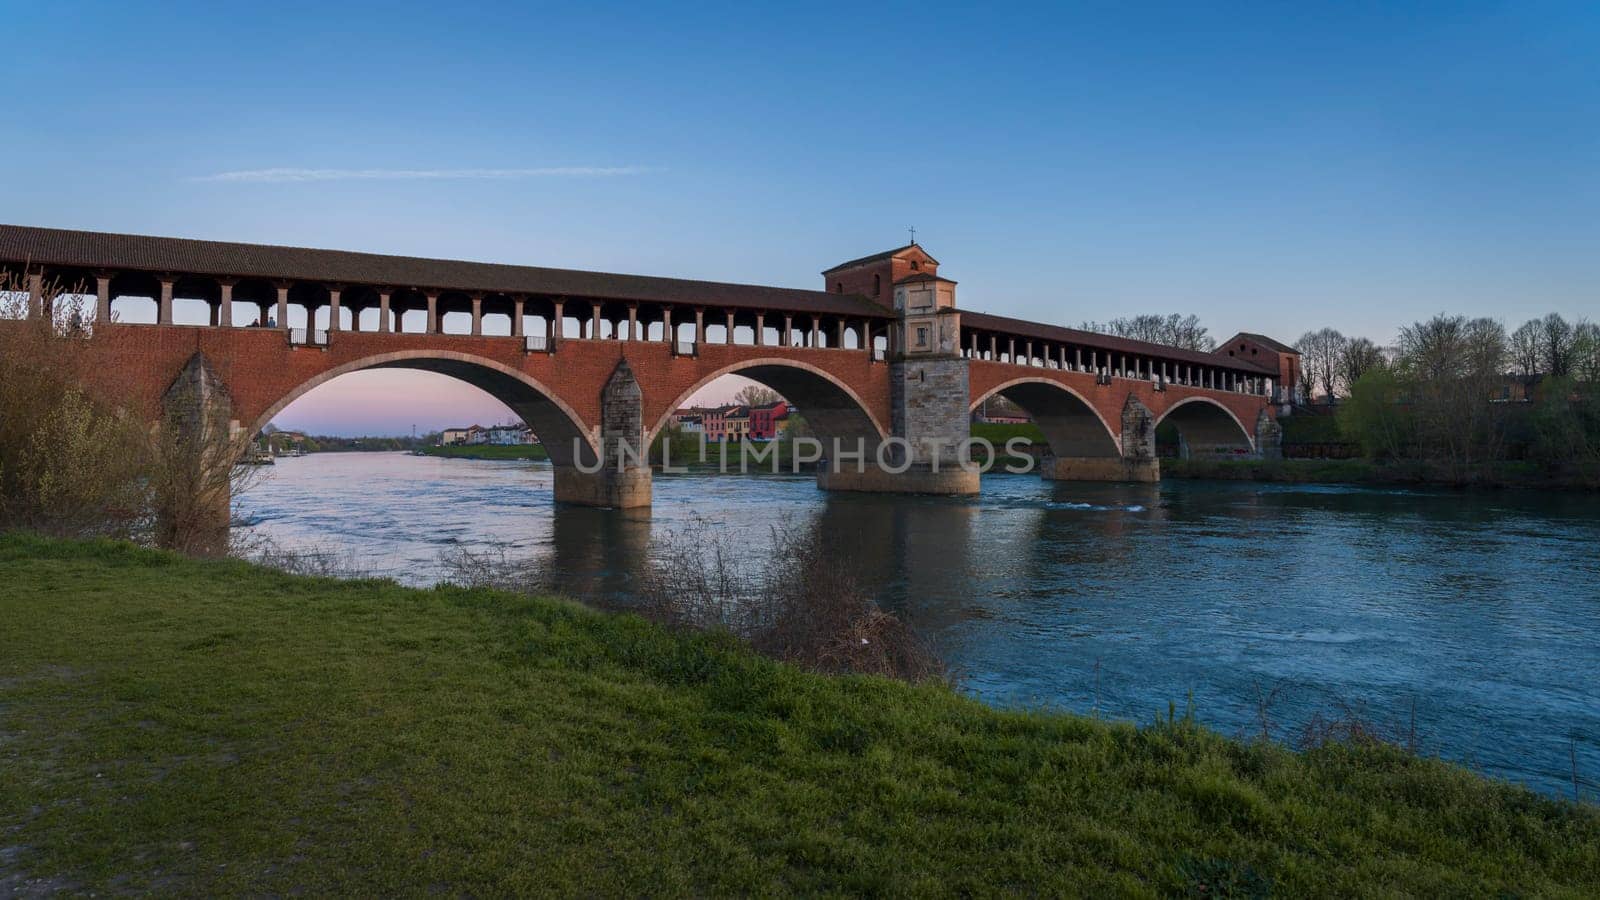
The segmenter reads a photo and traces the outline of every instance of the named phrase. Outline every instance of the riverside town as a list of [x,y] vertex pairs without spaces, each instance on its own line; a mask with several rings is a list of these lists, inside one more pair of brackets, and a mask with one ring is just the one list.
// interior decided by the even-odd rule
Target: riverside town
[[[1600,11],[1580,5],[1369,10],[1349,7],[641,8],[627,12],[501,4],[283,16],[276,10],[140,3],[92,10],[50,5],[9,11],[14,138],[0,156],[0,749],[0,896],[1600,896],[1600,234],[1593,149],[1600,146]],[[842,16],[895,37],[875,54],[831,35]]]

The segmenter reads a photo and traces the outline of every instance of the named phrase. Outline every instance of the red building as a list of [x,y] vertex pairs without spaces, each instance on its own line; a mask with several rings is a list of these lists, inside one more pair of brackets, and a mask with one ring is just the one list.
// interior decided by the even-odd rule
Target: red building
[[780,400],[768,405],[749,408],[749,416],[748,437],[753,440],[767,441],[775,439],[790,414],[791,408],[787,401]]

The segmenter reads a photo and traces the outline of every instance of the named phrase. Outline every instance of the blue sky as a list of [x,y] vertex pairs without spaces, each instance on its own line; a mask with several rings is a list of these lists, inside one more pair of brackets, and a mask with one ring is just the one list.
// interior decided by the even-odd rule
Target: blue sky
[[[34,4],[0,0],[10,36],[6,75],[10,139],[0,143],[0,221],[455,257],[812,287],[829,264],[901,243],[910,224],[973,308],[1067,324],[1135,312],[1198,312],[1219,337],[1245,327],[1289,339],[1323,324],[1388,342],[1399,325],[1446,309],[1519,321],[1554,309],[1571,316],[1600,314],[1600,8],[1582,4],[1251,4],[1216,7],[1116,4],[991,8],[731,4],[666,7],[425,4]],[[271,175],[215,176],[283,169],[359,171],[389,176],[289,181]],[[464,170],[549,170],[494,178],[461,176]]]

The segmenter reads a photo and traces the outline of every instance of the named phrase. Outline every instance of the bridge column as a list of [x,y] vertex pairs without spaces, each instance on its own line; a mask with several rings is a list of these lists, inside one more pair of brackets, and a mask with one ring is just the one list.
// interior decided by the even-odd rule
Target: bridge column
[[[765,316],[764,312],[758,311],[756,314],[756,322],[754,340],[755,346],[765,346],[764,335],[764,322]],[[730,344],[732,342],[730,337]]]
[[696,307],[695,314],[695,334],[696,348],[697,354],[706,339],[706,328],[704,318],[704,307]]
[[391,291],[387,288],[379,290],[379,306],[378,329],[379,333],[387,333],[391,331],[391,311],[390,307],[391,297]]
[[220,298],[218,307],[217,324],[221,327],[232,327],[232,321],[233,292],[236,282],[230,279],[225,279],[220,282]]
[[337,285],[329,286],[329,307],[330,313],[328,327],[330,333],[341,329],[341,287]]
[[1255,426],[1257,457],[1267,460],[1279,460],[1283,459],[1282,446],[1282,428],[1266,407],[1259,412]]
[[97,298],[96,321],[97,326],[109,323],[111,319],[111,296],[110,292],[111,278],[108,274],[97,274],[96,278],[97,286]]
[[482,332],[482,305],[483,295],[474,293],[471,297],[471,334],[474,336],[481,336]]
[[549,325],[549,334],[550,346],[553,351],[564,334],[564,299],[558,297],[553,304],[553,317]]
[[511,327],[511,333],[513,337],[524,337],[524,325],[523,320],[525,312],[525,300],[520,296],[513,299],[513,309]]
[[231,509],[231,475],[240,447],[234,442],[231,399],[224,383],[203,353],[195,352],[162,399],[158,451],[163,463],[161,476],[153,486],[157,500],[156,539],[160,546],[193,555],[222,555],[227,549]]
[[438,303],[439,295],[437,291],[426,293],[427,310],[426,327],[426,334],[439,334],[439,324]]
[[28,297],[28,317],[35,319],[44,316],[43,289],[43,272],[29,272],[26,277]]
[[976,467],[964,467],[962,449],[970,434],[968,360],[961,355],[960,316],[954,302],[954,283],[945,279],[908,281],[894,286],[896,318],[890,332],[890,437],[874,447],[870,441],[864,461],[845,458],[855,448],[823,448],[828,460],[818,469],[817,484],[822,489],[871,492],[965,495],[978,493],[980,477]]
[[1155,415],[1130,392],[1127,397],[1121,417],[1120,454],[1088,457],[1065,457],[1045,456],[1041,466],[1041,476],[1047,480],[1125,482],[1157,482],[1160,478],[1159,461],[1155,454]]
[[158,324],[165,325],[173,324],[173,294],[174,280],[169,276],[160,278],[160,294],[158,302]]
[[620,360],[601,394],[600,456],[594,465],[577,464],[554,467],[554,492],[556,502],[587,506],[618,508],[648,507],[651,503],[652,487],[651,470],[647,462],[648,449],[644,437],[641,389],[627,361]]
[[288,321],[288,296],[290,288],[290,284],[281,282],[275,285],[277,294],[276,305],[276,328],[287,330],[289,326]]

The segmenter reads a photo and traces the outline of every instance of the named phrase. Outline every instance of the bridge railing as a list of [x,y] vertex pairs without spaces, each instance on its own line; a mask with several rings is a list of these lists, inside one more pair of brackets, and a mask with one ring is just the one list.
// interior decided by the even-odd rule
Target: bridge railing
[[679,340],[674,342],[674,354],[680,356],[698,356],[698,342],[691,340]]
[[546,336],[542,334],[525,335],[524,346],[525,352],[536,353],[545,353],[550,352],[551,348],[550,342]]
[[324,329],[292,328],[287,331],[289,343],[296,346],[328,346],[328,332]]

